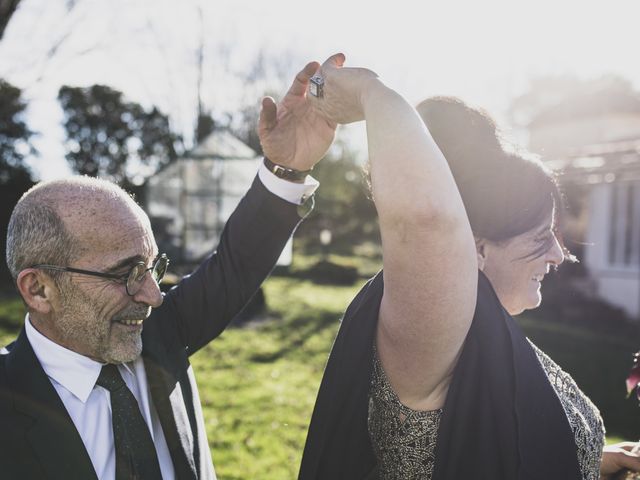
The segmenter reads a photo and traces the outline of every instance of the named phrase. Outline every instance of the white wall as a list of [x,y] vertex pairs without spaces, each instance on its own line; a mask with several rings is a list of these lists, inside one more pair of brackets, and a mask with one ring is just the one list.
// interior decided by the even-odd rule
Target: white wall
[[614,265],[610,263],[609,251],[610,233],[613,226],[613,220],[611,216],[611,204],[613,196],[613,183],[593,185],[589,199],[589,218],[587,230],[584,260],[587,270],[596,283],[598,296],[604,300],[616,306],[623,308],[627,314],[636,318],[640,317],[640,270],[637,263],[632,265]]

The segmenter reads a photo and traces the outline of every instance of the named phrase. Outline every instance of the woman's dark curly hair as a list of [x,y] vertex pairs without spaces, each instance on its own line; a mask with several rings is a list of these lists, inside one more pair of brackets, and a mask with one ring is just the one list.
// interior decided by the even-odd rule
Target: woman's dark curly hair
[[[448,162],[463,200],[473,233],[477,237],[496,242],[504,241],[529,231],[542,224],[552,211],[554,212],[554,228],[568,260],[573,258],[564,246],[558,228],[563,209],[563,199],[554,175],[539,160],[515,151],[509,151],[504,148],[500,133],[494,121],[483,111],[469,106],[459,99],[452,97],[434,97],[423,101],[416,108]],[[546,252],[554,240],[550,235],[549,240],[531,253],[531,257],[536,257]]]

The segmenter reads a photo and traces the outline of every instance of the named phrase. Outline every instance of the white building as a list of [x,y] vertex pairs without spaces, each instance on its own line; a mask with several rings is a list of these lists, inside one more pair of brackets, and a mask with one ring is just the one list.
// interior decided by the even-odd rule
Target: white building
[[561,183],[580,189],[587,194],[581,235],[585,242],[582,260],[587,270],[594,295],[622,309],[631,317],[640,318],[640,99],[631,96],[626,99],[613,98],[607,106],[601,102],[591,105],[587,101],[576,110],[552,110],[537,118],[530,126],[530,149],[542,154],[549,166],[562,172]]
[[[198,261],[213,251],[218,242],[225,223],[253,181],[262,158],[253,150],[226,130],[215,130],[191,152],[165,168],[149,179],[147,183],[147,211],[154,226],[158,243],[172,257],[187,262]],[[281,266],[290,264],[292,248],[290,240],[278,262]]]

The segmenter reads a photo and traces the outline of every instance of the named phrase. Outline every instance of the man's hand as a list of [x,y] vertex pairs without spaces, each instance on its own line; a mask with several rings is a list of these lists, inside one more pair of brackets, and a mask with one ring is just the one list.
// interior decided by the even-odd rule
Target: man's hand
[[310,62],[302,71],[298,73],[291,87],[283,99],[277,105],[271,97],[265,97],[262,101],[262,107],[259,118],[258,133],[263,151],[265,156],[275,163],[286,167],[302,171],[310,169],[325,155],[335,136],[336,124],[326,120],[322,114],[312,107],[308,95],[309,80],[320,67],[318,62]]
[[621,478],[615,475],[624,470],[629,470],[633,472],[640,472],[640,458],[637,453],[631,451],[638,445],[633,442],[622,442],[616,444],[605,446],[604,448],[600,470],[600,480],[610,480]]

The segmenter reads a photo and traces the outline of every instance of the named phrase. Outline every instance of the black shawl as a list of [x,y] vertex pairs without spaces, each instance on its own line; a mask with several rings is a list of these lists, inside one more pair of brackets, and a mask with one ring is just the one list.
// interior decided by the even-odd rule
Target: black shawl
[[[575,439],[561,404],[526,337],[501,305],[486,277],[480,271],[476,311],[448,392],[439,429],[433,480],[581,480],[576,452]],[[310,425],[298,480],[367,480],[376,478],[376,460],[371,446],[367,428],[368,396],[372,367],[372,351],[383,288],[383,278],[381,272],[364,286],[348,307],[327,364]]]

